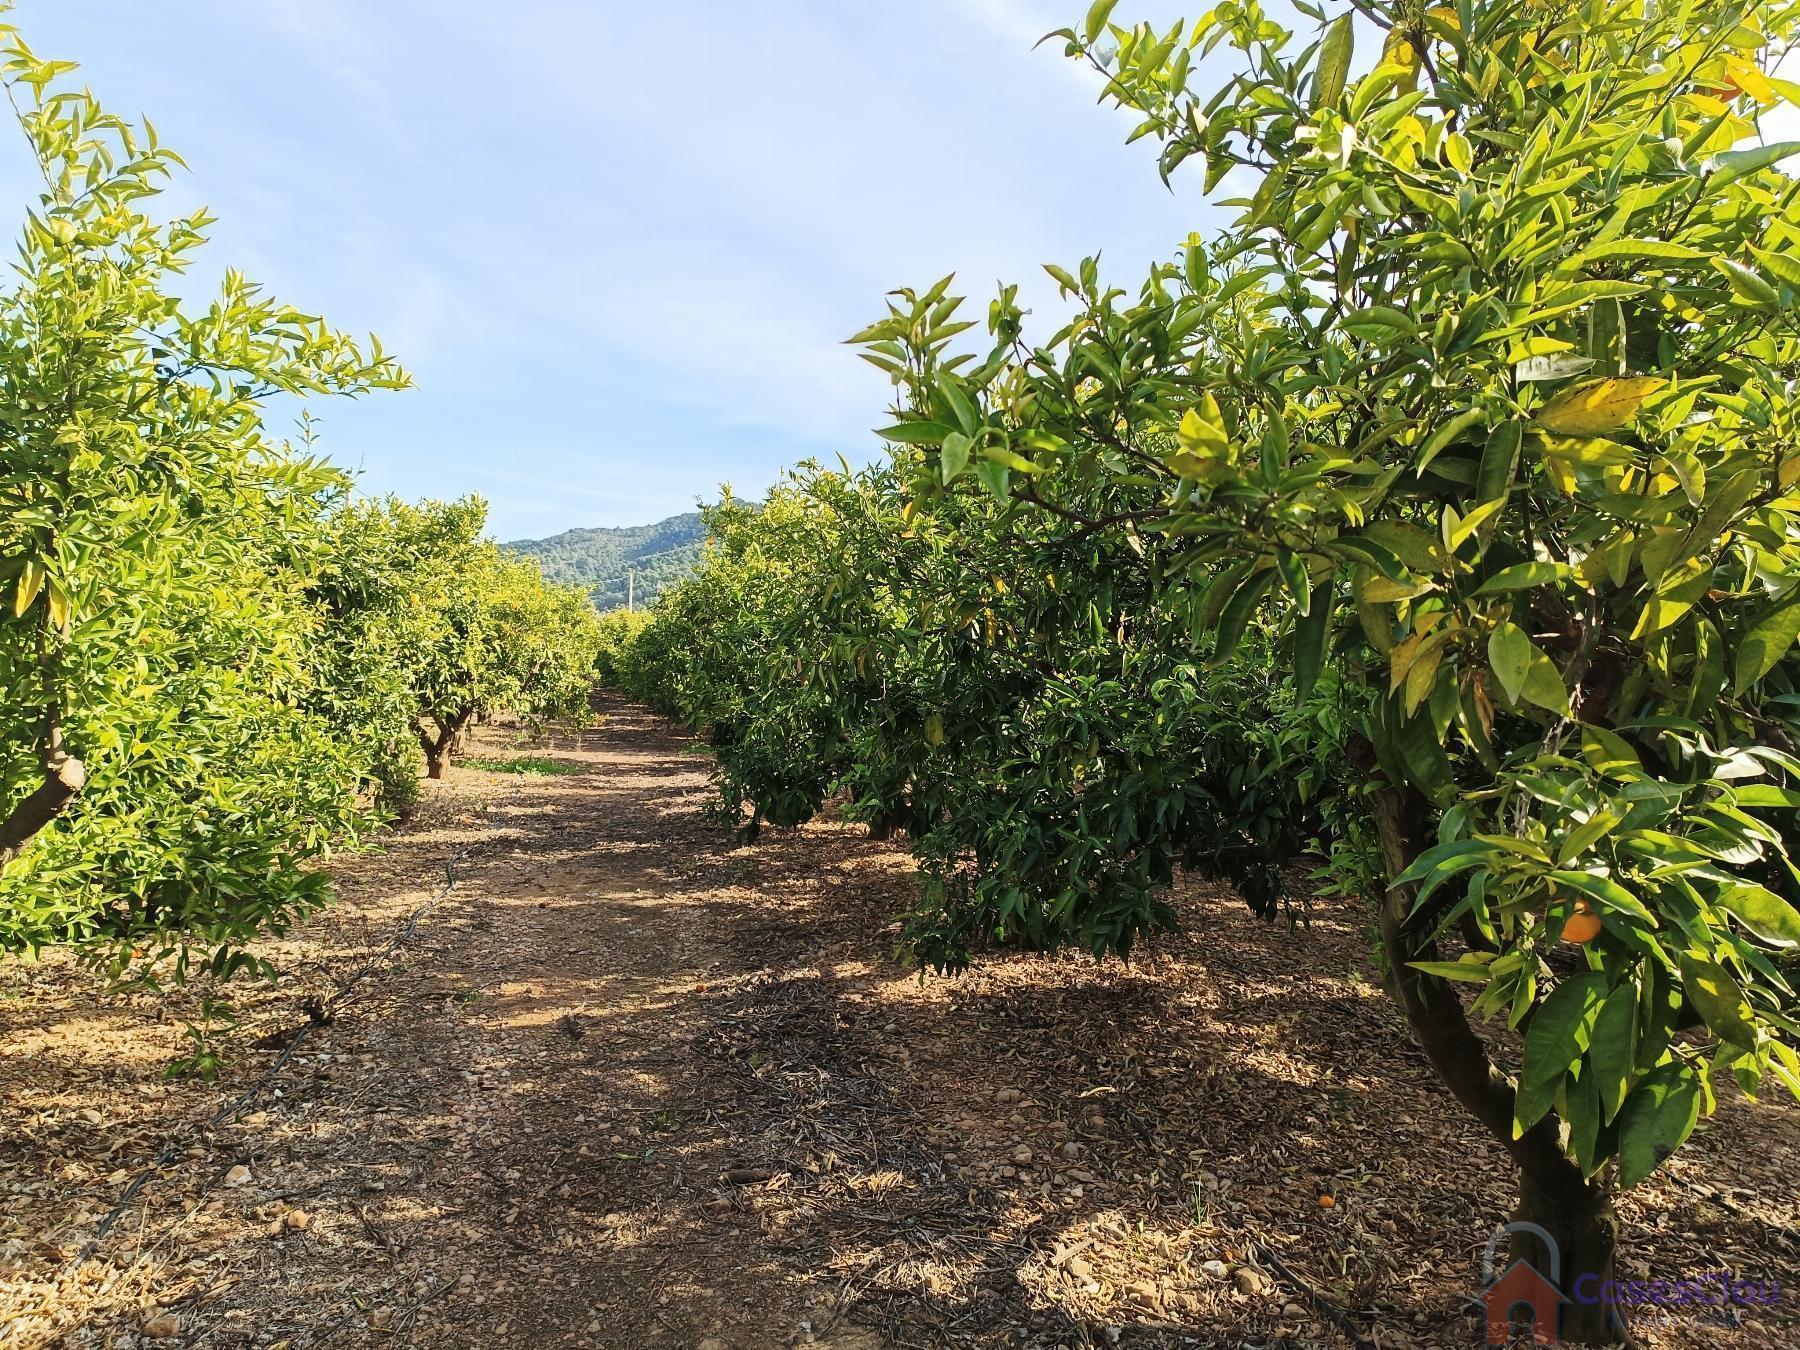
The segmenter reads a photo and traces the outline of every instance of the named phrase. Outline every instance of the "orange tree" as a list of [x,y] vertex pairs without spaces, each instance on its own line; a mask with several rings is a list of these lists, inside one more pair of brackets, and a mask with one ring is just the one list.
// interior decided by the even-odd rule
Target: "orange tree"
[[383,671],[380,686],[400,709],[404,735],[394,736],[392,716],[385,721],[384,741],[415,739],[431,779],[440,779],[468,726],[478,717],[505,709],[536,725],[552,717],[585,718],[600,644],[599,617],[582,587],[548,582],[534,562],[506,554],[484,535],[487,507],[478,496],[451,502],[427,500],[414,505],[392,497],[348,506],[335,517],[337,567],[320,591],[335,613],[334,635],[351,649],[343,665]]
[[0,73],[41,186],[0,297],[0,952],[70,943],[117,973],[169,964],[183,976],[197,954],[216,975],[264,964],[242,949],[259,929],[278,929],[325,898],[328,876],[303,864],[365,827],[356,789],[368,761],[315,702],[320,615],[301,594],[320,566],[320,511],[347,483],[335,469],[266,435],[261,412],[268,398],[355,394],[405,385],[407,377],[374,343],[360,344],[228,270],[214,299],[193,303],[186,279],[212,218],[204,211],[158,220],[156,196],[182,162],[148,127],[120,120],[68,80],[71,64],[38,58],[8,25],[0,23]]
[[[980,490],[1045,512],[1074,535],[1126,537],[1153,558],[1160,588],[1196,599],[1202,647],[1222,661],[1259,614],[1283,625],[1286,663],[1302,699],[1328,665],[1366,687],[1368,709],[1344,749],[1366,772],[1386,876],[1377,899],[1389,986],[1448,1092],[1490,1130],[1520,1171],[1518,1212],[1558,1242],[1572,1303],[1564,1336],[1598,1344],[1624,1335],[1621,1319],[1591,1296],[1616,1259],[1612,1194],[1651,1173],[1690,1133],[1724,1073],[1752,1094],[1772,1080],[1800,1093],[1790,953],[1800,940],[1789,846],[1797,788],[1794,637],[1800,632],[1800,457],[1793,389],[1800,370],[1800,184],[1778,167],[1800,144],[1762,144],[1757,115],[1800,90],[1772,74],[1798,26],[1794,5],[1358,1],[1359,19],[1301,3],[1318,32],[1296,37],[1251,3],[1224,3],[1193,25],[1119,27],[1104,0],[1058,38],[1160,142],[1163,176],[1196,164],[1208,186],[1251,181],[1232,226],[1209,248],[1196,239],[1133,293],[1104,284],[1094,261],[1052,272],[1075,311],[1045,343],[1026,343],[1012,290],[990,306],[988,355],[950,355],[963,324],[945,287],[900,293],[860,341],[902,390],[893,441],[924,452],[912,493],[922,509]],[[1202,58],[1224,46],[1242,69],[1214,90],[1193,88]],[[1518,1072],[1504,1072],[1481,1021],[1524,1032]]]
[[1309,752],[1318,738],[1272,671],[1264,629],[1248,633],[1244,659],[1213,670],[1194,658],[1188,638],[1198,605],[1155,586],[1153,559],[1117,535],[1064,536],[1055,517],[983,494],[959,493],[919,512],[910,487],[925,460],[906,450],[893,463],[853,473],[799,468],[755,508],[729,500],[705,513],[712,537],[697,572],[661,596],[649,622],[611,662],[623,686],[708,733],[726,820],[790,827],[817,813],[830,797],[883,838],[903,832],[921,865],[919,901],[904,926],[903,946],[924,964],[957,969],[990,944],[1119,952],[1175,920],[1162,895],[1178,865],[1228,878],[1265,913],[1277,907],[1281,873],[1320,825],[1309,800],[1330,769]]

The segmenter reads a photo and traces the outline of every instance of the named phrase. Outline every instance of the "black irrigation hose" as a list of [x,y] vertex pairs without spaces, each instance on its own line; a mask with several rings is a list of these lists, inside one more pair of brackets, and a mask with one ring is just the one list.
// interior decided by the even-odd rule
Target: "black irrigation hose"
[[[456,868],[481,842],[473,841],[451,855],[444,863],[445,880],[430,898],[414,909],[385,947],[362,964],[297,1028],[280,1054],[261,1076],[204,1122],[179,1131],[155,1159],[137,1173],[71,1264],[78,1264],[90,1258],[150,1179],[168,1165],[192,1139],[200,1137],[239,1116],[281,1072],[313,1029],[330,1022],[330,1012],[341,1004],[356,986],[383,963],[413,935],[421,918],[448,898],[457,885]],[[521,783],[513,789],[516,796]]]
[[1270,1265],[1295,1289],[1306,1297],[1317,1309],[1323,1313],[1348,1337],[1357,1350],[1376,1350],[1376,1344],[1363,1334],[1362,1330],[1345,1311],[1338,1308],[1286,1266],[1264,1243],[1254,1241],[1252,1248],[1257,1259]]

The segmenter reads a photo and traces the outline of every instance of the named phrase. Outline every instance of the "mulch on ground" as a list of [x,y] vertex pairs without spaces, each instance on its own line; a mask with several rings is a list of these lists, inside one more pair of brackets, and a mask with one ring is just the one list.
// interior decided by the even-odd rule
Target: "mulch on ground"
[[[62,958],[0,967],[0,1344],[299,1347],[350,1344],[685,1346],[1341,1346],[1348,1326],[1382,1348],[1470,1345],[1482,1249],[1510,1206],[1511,1175],[1498,1147],[1442,1095],[1374,978],[1371,940],[1359,909],[1318,902],[1304,927],[1264,924],[1220,889],[1190,882],[1174,897],[1185,929],[1130,962],[1000,953],[958,979],[925,979],[892,961],[893,919],[911,893],[907,855],[831,822],[738,843],[707,819],[706,762],[690,741],[635,706],[608,700],[599,726],[529,744],[570,771],[546,778],[457,767],[383,851],[335,861],[342,902],[267,949],[291,975],[284,988],[230,990],[239,1021],[218,1081],[164,1080],[200,991],[118,995]],[[1723,1270],[1768,1280],[1800,1265],[1800,1109],[1732,1096],[1664,1172],[1624,1197],[1625,1275],[1648,1279]],[[1800,1339],[1800,1308],[1790,1299],[1729,1326],[1639,1319],[1647,1345],[1782,1345]],[[369,973],[235,1123],[195,1128],[262,1075],[318,1001],[372,961]],[[91,1256],[81,1259],[102,1217],[172,1139],[181,1144]],[[501,726],[481,729],[474,750],[499,763],[527,740]],[[395,934],[427,904],[409,941],[384,955]],[[457,887],[442,895],[445,862],[460,855]]]

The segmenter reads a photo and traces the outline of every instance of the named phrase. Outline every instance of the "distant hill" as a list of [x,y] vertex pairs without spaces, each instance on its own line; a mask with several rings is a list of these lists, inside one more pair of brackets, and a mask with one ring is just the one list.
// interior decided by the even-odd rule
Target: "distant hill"
[[510,552],[536,559],[548,579],[588,585],[600,610],[622,608],[626,603],[628,573],[635,572],[634,602],[639,609],[651,603],[662,590],[689,573],[698,561],[707,531],[697,511],[638,527],[575,529],[544,539],[515,541],[502,546]]

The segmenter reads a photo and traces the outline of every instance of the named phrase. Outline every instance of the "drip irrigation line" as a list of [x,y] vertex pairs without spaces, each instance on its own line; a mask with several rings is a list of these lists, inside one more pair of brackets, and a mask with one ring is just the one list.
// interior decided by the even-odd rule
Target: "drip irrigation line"
[[1330,1319],[1350,1340],[1357,1350],[1377,1350],[1376,1343],[1369,1339],[1345,1311],[1339,1308],[1291,1270],[1263,1242],[1253,1242],[1252,1248],[1257,1259],[1270,1265],[1298,1292],[1308,1299],[1316,1308]]
[[[309,1011],[309,1018],[296,1029],[275,1061],[253,1082],[204,1121],[176,1132],[162,1152],[132,1178],[117,1201],[70,1263],[76,1265],[90,1258],[152,1177],[172,1162],[188,1143],[236,1119],[274,1081],[314,1029],[331,1023],[333,1011],[344,1003],[355,988],[413,936],[422,918],[445,901],[458,885],[457,868],[483,841],[475,840],[455,851],[444,861],[444,879],[434,894],[411,912],[386,945],[341,982],[326,1001]],[[522,781],[514,785],[514,799],[522,787]]]

